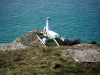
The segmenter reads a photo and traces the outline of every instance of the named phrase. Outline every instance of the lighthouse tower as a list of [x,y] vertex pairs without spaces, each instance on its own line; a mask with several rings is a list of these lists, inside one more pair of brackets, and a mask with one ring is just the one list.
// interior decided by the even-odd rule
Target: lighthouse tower
[[49,23],[50,19],[51,18],[47,17],[46,22],[46,31],[49,31],[50,30]]
[[52,38],[52,39],[56,38],[60,38],[61,36],[57,33],[51,30],[50,31],[49,23],[50,19],[51,18],[47,17],[46,22],[46,27],[45,25],[43,32],[44,30],[44,33],[48,35],[48,37]]

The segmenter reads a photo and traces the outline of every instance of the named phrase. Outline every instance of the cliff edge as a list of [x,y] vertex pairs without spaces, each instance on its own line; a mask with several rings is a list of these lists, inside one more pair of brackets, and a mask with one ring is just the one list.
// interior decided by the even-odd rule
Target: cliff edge
[[14,40],[14,43],[20,43],[27,46],[32,47],[44,46],[41,42],[36,35],[37,34],[41,34],[42,30],[32,30],[34,31],[29,31],[29,32],[19,37]]

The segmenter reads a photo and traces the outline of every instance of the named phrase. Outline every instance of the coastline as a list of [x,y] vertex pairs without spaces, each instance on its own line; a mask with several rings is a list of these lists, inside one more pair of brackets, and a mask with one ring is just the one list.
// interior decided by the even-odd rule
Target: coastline
[[[29,47],[43,47],[44,46],[41,42],[36,35],[37,34],[41,34],[42,30],[36,29],[38,30],[33,30],[28,32],[28,33],[21,35],[23,36],[18,37],[11,43],[0,43],[0,51],[3,50],[1,51],[10,50],[16,50],[25,49]],[[73,43],[76,43],[76,44],[74,45],[75,44],[71,45],[62,45],[60,46],[65,46],[66,47],[70,46],[70,48],[74,46],[75,46],[77,46],[77,48],[80,48],[84,46],[82,45],[89,46],[94,46],[95,44],[98,45],[100,45],[95,42],[91,42],[91,44],[87,44],[83,43],[85,44],[81,43],[77,43],[76,42],[78,41],[76,40],[77,41]],[[71,40],[69,40],[69,44],[70,43],[74,42]],[[55,47],[54,45],[53,47]]]

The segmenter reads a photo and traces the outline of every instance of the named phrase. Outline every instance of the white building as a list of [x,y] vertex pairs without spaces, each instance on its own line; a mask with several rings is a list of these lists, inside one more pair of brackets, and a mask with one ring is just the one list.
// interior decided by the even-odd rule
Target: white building
[[50,18],[48,17],[47,16],[46,22],[46,26],[45,26],[43,31],[45,31],[43,32],[49,36],[49,37],[53,39],[56,38],[60,38],[61,36],[57,33],[51,30],[50,31],[49,22]]

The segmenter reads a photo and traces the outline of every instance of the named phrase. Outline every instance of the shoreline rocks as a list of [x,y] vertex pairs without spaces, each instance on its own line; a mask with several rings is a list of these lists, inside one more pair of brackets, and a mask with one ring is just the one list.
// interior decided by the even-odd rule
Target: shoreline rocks
[[20,43],[3,43],[5,44],[0,44],[0,50],[4,51],[7,50],[16,50],[25,49],[29,46],[26,46]]

